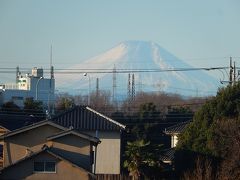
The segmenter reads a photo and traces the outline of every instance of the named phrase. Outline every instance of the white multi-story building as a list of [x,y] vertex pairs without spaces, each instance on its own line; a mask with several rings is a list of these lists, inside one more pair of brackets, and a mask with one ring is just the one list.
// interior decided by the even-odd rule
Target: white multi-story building
[[35,100],[44,102],[43,103],[43,105],[49,109],[53,106],[55,97],[54,98],[55,86],[55,80],[53,76],[53,69],[51,72],[51,78],[44,78],[43,73],[43,69],[41,68],[36,68],[36,67],[32,69],[32,74],[27,74],[24,76],[17,72],[16,83],[12,84],[8,84],[0,85],[0,105],[5,103],[11,101],[18,105],[19,107],[23,107],[25,99],[28,98],[32,98]]

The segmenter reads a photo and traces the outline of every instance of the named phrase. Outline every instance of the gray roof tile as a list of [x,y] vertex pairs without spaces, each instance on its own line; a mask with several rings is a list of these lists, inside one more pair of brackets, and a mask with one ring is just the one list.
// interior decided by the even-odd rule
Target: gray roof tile
[[186,127],[191,121],[184,121],[186,122],[182,122],[175,125],[169,127],[165,129],[164,133],[167,134],[178,134],[184,131]]
[[81,130],[101,130],[114,131],[118,130],[125,129],[125,126],[102,114],[88,107],[84,106],[76,106],[71,109],[53,118],[50,120],[60,125],[68,128],[71,127],[74,129]]

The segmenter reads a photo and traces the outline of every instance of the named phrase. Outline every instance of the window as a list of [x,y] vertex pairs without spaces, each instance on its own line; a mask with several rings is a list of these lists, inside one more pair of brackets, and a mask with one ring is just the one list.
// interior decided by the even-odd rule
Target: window
[[34,162],[34,171],[37,172],[43,172],[44,170],[44,162]]
[[55,172],[55,162],[45,162],[45,171],[50,172]]
[[41,161],[37,162],[34,162],[34,172],[56,172],[56,168],[55,164],[57,163],[50,161]]

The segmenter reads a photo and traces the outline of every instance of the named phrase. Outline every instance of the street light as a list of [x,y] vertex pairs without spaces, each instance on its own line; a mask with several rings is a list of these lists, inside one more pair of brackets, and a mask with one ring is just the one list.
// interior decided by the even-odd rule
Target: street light
[[36,93],[35,100],[38,100],[38,85],[40,80],[44,78],[42,77],[40,77],[37,82],[36,85]]
[[87,76],[88,76],[89,84],[88,97],[88,105],[90,105],[90,98],[91,86],[91,82],[90,75],[86,73],[85,73],[82,75],[86,77]]

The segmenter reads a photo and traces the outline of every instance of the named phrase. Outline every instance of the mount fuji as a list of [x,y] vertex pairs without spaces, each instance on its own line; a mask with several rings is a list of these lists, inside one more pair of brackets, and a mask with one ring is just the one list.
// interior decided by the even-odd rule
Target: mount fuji
[[[178,58],[154,42],[142,41],[127,41],[121,43],[107,51],[97,56],[75,65],[74,67],[70,67],[67,71],[68,72],[72,69],[80,69],[82,74],[60,74],[56,74],[56,85],[57,89],[74,94],[84,93],[88,93],[89,89],[92,92],[96,90],[96,79],[99,78],[99,90],[108,90],[112,92],[113,86],[113,73],[112,72],[115,66],[116,72],[115,77],[115,95],[126,97],[128,90],[128,73],[118,73],[124,70],[128,70],[131,75],[134,74],[134,81],[136,93],[140,91],[147,92],[159,92],[163,91],[167,93],[175,93],[187,96],[207,96],[215,94],[220,84],[218,80],[203,71],[161,71],[168,69],[168,70],[184,68],[195,68],[191,66],[184,61]],[[87,77],[83,76],[83,72],[87,72]],[[151,71],[156,69],[156,72]],[[130,71],[137,71],[138,72],[132,72]],[[152,72],[147,72],[149,70]]]

